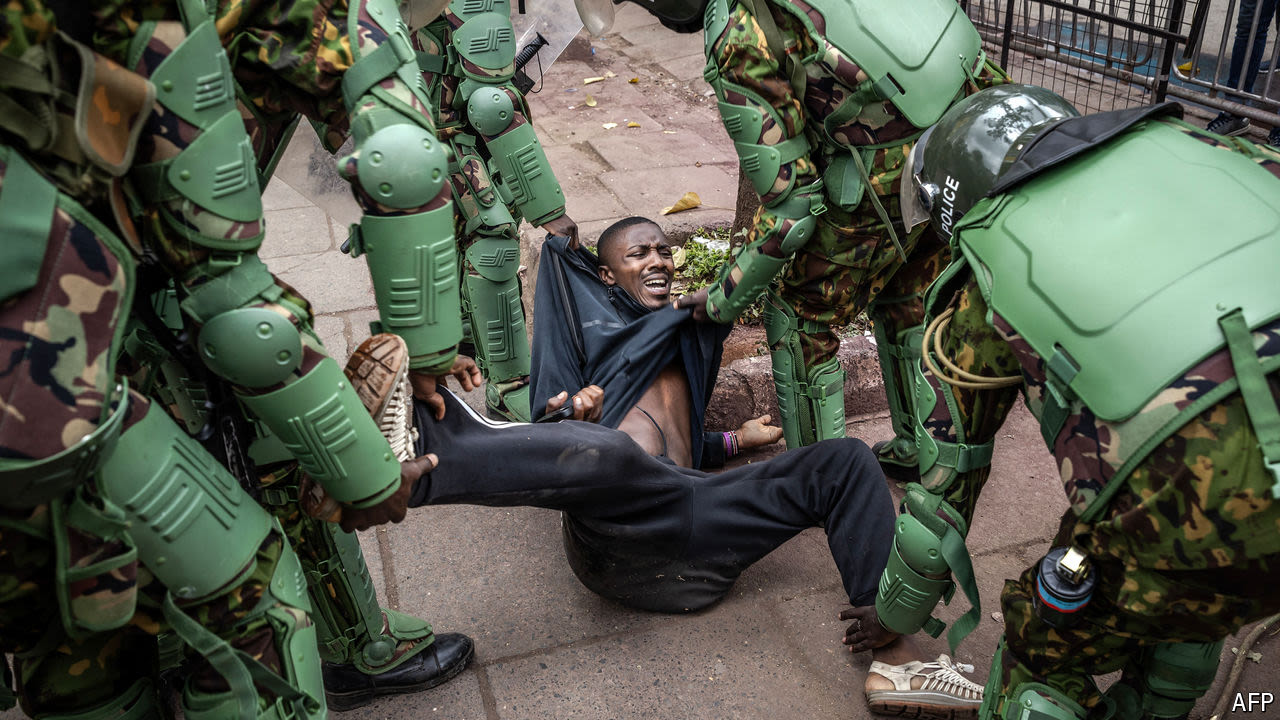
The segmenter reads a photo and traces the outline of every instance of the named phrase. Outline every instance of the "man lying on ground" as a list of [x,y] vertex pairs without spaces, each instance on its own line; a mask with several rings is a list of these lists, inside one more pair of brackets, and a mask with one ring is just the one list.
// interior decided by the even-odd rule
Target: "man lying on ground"
[[657,224],[647,218],[630,217],[612,224],[600,235],[596,254],[584,247],[571,248],[567,238],[552,237],[543,245],[536,296],[531,384],[535,418],[556,411],[567,402],[573,390],[573,419],[596,421],[625,432],[652,456],[668,458],[680,467],[717,468],[739,451],[779,441],[782,429],[768,425],[769,415],[749,420],[733,433],[705,432],[703,420],[720,365],[722,345],[732,326],[691,322],[688,313],[669,308],[674,267],[670,242]]

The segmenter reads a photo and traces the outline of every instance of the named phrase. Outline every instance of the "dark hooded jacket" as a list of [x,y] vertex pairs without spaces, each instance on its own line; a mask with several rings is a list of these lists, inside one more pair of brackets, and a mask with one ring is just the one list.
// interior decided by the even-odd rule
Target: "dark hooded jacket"
[[[604,389],[604,404],[600,424],[615,429],[664,368],[678,359],[683,363],[691,393],[691,453],[702,468],[724,464],[724,451],[717,434],[704,433],[703,420],[719,369],[723,343],[731,326],[693,321],[690,310],[648,309],[619,287],[606,285],[598,276],[599,258],[589,249],[570,250],[567,238],[552,236],[543,245],[536,288],[531,379],[532,412],[535,418],[543,415],[547,400],[562,391],[575,392],[593,383]],[[714,435],[716,442],[707,442],[707,435]]]

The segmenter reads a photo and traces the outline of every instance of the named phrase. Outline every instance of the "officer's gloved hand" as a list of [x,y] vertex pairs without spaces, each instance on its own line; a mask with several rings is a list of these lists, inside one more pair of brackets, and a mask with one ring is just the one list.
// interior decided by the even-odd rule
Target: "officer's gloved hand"
[[541,229],[553,235],[564,236],[570,239],[569,245],[570,249],[577,250],[579,246],[578,229],[576,224],[566,213],[557,218],[542,224]]
[[411,370],[409,376],[415,398],[426,404],[437,421],[445,417],[445,405],[443,397],[437,391],[437,384],[444,384],[449,377],[453,377],[459,384],[463,391],[470,391],[480,386],[483,380],[480,370],[472,358],[462,355],[457,355],[452,366],[446,374],[437,375]]

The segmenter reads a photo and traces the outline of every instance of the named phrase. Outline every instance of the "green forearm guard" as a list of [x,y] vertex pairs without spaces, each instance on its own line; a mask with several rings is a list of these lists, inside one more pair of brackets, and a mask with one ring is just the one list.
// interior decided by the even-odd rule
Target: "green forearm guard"
[[378,504],[400,487],[400,467],[389,446],[334,360],[326,357],[305,376],[278,390],[260,395],[239,395],[241,400],[295,456],[303,470],[324,487],[335,500],[361,509]]
[[[722,269],[718,281],[708,290],[707,313],[713,320],[723,323],[731,322],[741,315],[769,285],[793,254],[806,244],[817,228],[816,216],[827,211],[822,201],[822,181],[817,181],[792,191],[765,207],[766,211],[774,216],[773,224],[752,242],[742,248],[736,257]],[[779,258],[764,253],[765,244],[780,233],[784,233],[779,244],[782,254]]]
[[121,434],[114,451],[98,473],[98,487],[105,499],[123,508],[131,524],[129,534],[137,545],[139,557],[176,598],[188,600],[210,597],[242,580],[253,570],[255,553],[273,524],[271,518],[239,486],[237,480],[202,447],[177,426],[157,404],[152,404],[142,420]]
[[409,348],[411,368],[442,372],[448,371],[462,336],[461,315],[451,205],[425,212],[393,217],[366,216],[359,226],[359,236],[373,282],[381,322],[385,330],[402,336]]
[[500,192],[509,196],[511,202],[532,225],[539,226],[563,214],[565,201],[562,191],[531,124],[527,122],[487,142],[492,164],[498,176]]

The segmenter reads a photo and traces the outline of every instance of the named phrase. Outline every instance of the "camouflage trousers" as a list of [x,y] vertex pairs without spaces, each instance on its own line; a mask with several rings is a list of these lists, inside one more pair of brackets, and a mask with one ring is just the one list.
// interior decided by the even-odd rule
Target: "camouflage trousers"
[[[1076,505],[1063,516],[1053,547],[1075,544],[1087,554],[1099,579],[1091,600],[1076,623],[1066,629],[1053,628],[1039,618],[1033,604],[1036,570],[1034,566],[1004,585],[1001,601],[1007,647],[1001,660],[1005,694],[1024,682],[1040,682],[1062,691],[1088,709],[1101,701],[1092,676],[1136,668],[1145,649],[1163,642],[1216,642],[1244,625],[1280,611],[1280,594],[1273,590],[1280,568],[1280,503],[1270,498],[1271,475],[1266,470],[1242,397],[1236,393],[1195,417],[1152,451],[1135,468],[1096,523],[1080,523]],[[1021,367],[1011,348],[1019,339],[987,322],[987,305],[971,279],[949,303],[957,311],[943,334],[944,351],[960,368],[986,377],[1023,373],[1034,401],[1037,368]],[[959,417],[953,419],[941,397],[924,427],[937,440],[956,442],[958,424],[969,445],[993,439],[1018,396],[1019,387],[994,390],[952,389]],[[944,492],[948,501],[970,519],[990,467],[961,472]],[[1056,457],[1065,482],[1077,473],[1070,458]],[[1067,421],[1068,431],[1091,421],[1076,415]],[[942,482],[938,473],[929,471],[922,480],[927,485]],[[1272,375],[1273,395],[1279,386]]]
[[[874,190],[868,189],[852,212],[831,205],[818,219],[815,235],[795,255],[775,284],[775,290],[800,319],[827,327],[819,332],[800,330],[805,366],[811,368],[837,355],[840,338],[834,329],[847,324],[877,300],[886,301],[881,319],[890,337],[923,321],[923,292],[947,263],[951,252],[928,225],[898,236],[908,260],[905,264],[868,196]],[[877,152],[877,166],[868,169],[878,178],[893,170],[899,170],[909,144],[890,152]],[[887,193],[878,197],[890,218],[900,217],[897,193]]]
[[[168,629],[162,608],[166,590],[144,567],[137,567],[137,609],[127,623],[114,630],[71,636],[64,631],[55,590],[57,559],[52,535],[61,530],[53,525],[50,505],[42,505],[28,511],[0,510],[0,650],[14,654],[18,696],[23,710],[29,716],[83,711],[100,705],[126,692],[138,679],[153,679],[159,670],[157,635]],[[284,548],[282,536],[272,533],[258,549],[256,570],[240,585],[212,599],[196,604],[177,603],[180,609],[203,626],[279,674],[282,667],[276,648],[274,630],[257,610]],[[193,687],[207,693],[223,692],[228,688],[221,675],[199,656],[189,652],[190,681]],[[109,578],[87,591],[112,592]],[[299,609],[301,623],[307,623],[304,613]]]

